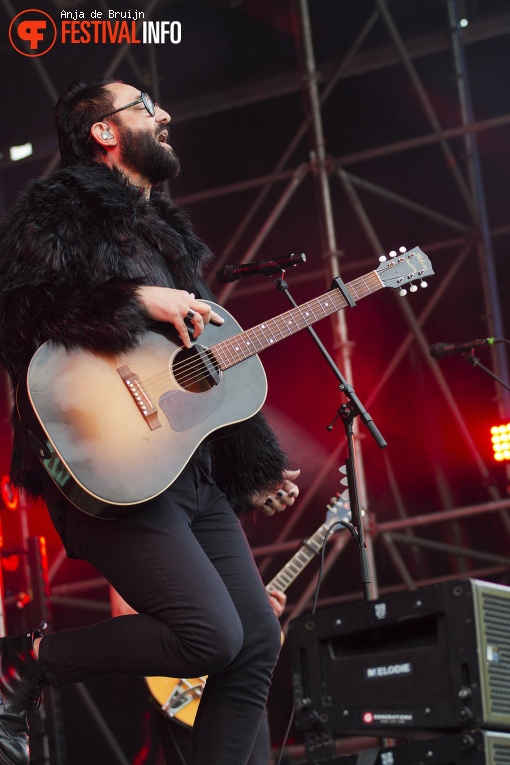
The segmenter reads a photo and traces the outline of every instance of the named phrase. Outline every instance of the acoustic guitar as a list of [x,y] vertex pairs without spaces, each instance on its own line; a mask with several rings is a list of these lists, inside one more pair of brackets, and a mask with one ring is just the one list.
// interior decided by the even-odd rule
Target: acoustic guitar
[[340,283],[325,294],[245,331],[224,308],[212,303],[213,308],[226,320],[221,327],[208,324],[200,338],[189,350],[178,343],[171,324],[154,325],[137,348],[127,353],[115,356],[78,349],[68,350],[51,342],[44,343],[32,357],[26,380],[17,389],[17,407],[42,464],[56,485],[71,502],[86,513],[103,518],[117,518],[132,510],[131,506],[147,501],[163,492],[179,475],[200,443],[221,429],[248,419],[262,407],[267,393],[267,382],[258,354],[279,341],[385,287],[402,288],[411,283],[433,274],[429,259],[418,246],[383,263],[375,270],[352,281],[346,286]]
[[[155,702],[164,714],[189,727],[193,726],[207,677],[193,678],[146,677],[146,682]],[[325,521],[309,539],[305,541],[299,549],[289,561],[266,586],[268,593],[275,590],[285,592],[309,563],[322,549],[327,533],[335,523],[343,524],[350,520],[349,501],[343,498],[349,493],[345,491],[342,496],[333,501],[328,507]]]

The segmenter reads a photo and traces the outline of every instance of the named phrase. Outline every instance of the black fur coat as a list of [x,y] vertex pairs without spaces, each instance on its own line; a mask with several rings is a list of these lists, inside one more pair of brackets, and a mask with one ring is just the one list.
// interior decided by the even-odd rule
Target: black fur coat
[[[0,226],[0,357],[9,373],[13,389],[27,370],[32,355],[43,342],[50,339],[68,347],[82,347],[103,352],[120,353],[134,347],[147,329],[147,318],[135,296],[136,288],[142,284],[173,286],[211,297],[199,276],[202,268],[212,255],[196,235],[185,214],[163,195],[154,191],[149,202],[118,173],[101,164],[93,163],[56,171],[51,176],[31,182]],[[211,454],[214,478],[225,492],[237,513],[247,509],[247,500],[255,492],[278,482],[288,461],[261,414],[250,419],[238,433],[211,443]],[[13,411],[14,445],[11,468],[11,480],[34,497],[42,493],[39,462],[32,454],[25,429]]]

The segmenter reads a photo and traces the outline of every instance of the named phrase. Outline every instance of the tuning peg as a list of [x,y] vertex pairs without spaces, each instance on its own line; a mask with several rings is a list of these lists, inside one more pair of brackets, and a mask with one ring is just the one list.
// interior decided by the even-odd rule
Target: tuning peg
[[389,257],[392,258],[396,256],[397,254],[395,250],[393,250],[389,252]]
[[398,248],[400,253],[405,253],[406,251],[406,247],[402,246]]
[[381,262],[381,263],[386,261],[387,259],[388,258],[384,255],[381,255],[379,258],[379,262]]
[[426,288],[428,285],[427,281],[421,280],[420,285],[422,288]]
[[407,294],[407,290],[405,288],[401,288],[399,291],[399,295],[401,296],[405,296]]
[[416,292],[418,289],[417,285],[415,284],[413,284],[410,288],[410,292]]

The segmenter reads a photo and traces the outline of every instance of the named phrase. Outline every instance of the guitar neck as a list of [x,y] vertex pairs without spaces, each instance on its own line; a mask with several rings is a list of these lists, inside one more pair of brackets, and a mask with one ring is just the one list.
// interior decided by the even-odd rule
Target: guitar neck
[[[266,348],[332,314],[341,310],[347,306],[347,302],[339,289],[337,288],[250,329],[233,336],[211,347],[220,369],[225,370],[233,366],[243,360],[260,352]],[[347,285],[347,289],[356,301],[381,289],[385,286],[376,272],[373,271],[352,281]]]
[[306,566],[321,550],[328,530],[331,524],[324,523],[301,547],[298,551],[270,582],[266,586],[266,591],[278,590],[284,593]]

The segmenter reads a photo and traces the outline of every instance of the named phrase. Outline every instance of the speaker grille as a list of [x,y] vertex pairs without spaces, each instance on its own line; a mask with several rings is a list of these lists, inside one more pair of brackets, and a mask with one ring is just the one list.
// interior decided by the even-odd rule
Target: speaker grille
[[494,752],[494,765],[510,765],[510,750],[509,746],[502,745],[498,744],[494,744],[493,750]]
[[493,714],[499,714],[506,715],[510,714],[510,599],[502,598],[500,594],[492,594],[484,591],[482,595],[483,609],[483,616],[487,653],[487,667],[489,682],[491,710]]

